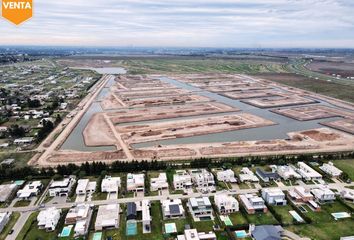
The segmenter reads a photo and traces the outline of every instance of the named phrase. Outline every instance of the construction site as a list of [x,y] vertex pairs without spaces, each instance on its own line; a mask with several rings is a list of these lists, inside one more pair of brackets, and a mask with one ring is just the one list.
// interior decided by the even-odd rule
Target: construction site
[[101,81],[97,83],[93,92],[80,104],[81,108],[59,136],[42,154],[32,161],[33,164],[46,165],[54,165],[60,163],[81,163],[86,161],[147,160],[170,160],[189,159],[201,157],[226,157],[233,156],[307,153],[334,151],[351,151],[354,147],[354,108],[353,104],[294,88],[290,88],[270,81],[243,75],[219,74],[193,74],[177,75],[168,76],[154,75],[105,75]]

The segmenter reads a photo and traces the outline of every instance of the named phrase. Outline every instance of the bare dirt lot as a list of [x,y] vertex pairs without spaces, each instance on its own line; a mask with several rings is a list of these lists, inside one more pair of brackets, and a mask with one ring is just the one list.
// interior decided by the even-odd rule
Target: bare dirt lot
[[309,64],[308,64],[307,68],[313,71],[315,71],[329,75],[335,74],[336,75],[340,75],[343,77],[354,77],[354,65],[353,63],[349,63],[330,61],[314,61]]
[[350,133],[354,135],[354,119],[342,119],[344,120],[339,120],[328,122],[321,123],[322,125],[330,127]]
[[237,91],[227,92],[223,92],[222,95],[233,99],[246,99],[251,98],[266,97],[279,96],[279,93],[281,92],[274,90],[246,90],[244,91]]
[[267,97],[263,98],[259,98],[243,100],[241,101],[243,102],[257,107],[264,108],[278,107],[285,106],[299,105],[312,103],[316,103],[316,101],[296,95],[286,95],[284,94],[283,96]]
[[90,120],[83,132],[84,139],[85,143],[85,145],[90,146],[99,146],[116,145],[118,150],[119,149],[121,148],[117,145],[117,141],[111,129],[102,114],[95,114]]
[[335,117],[339,117],[350,118],[354,119],[354,113],[350,111],[343,110],[336,108],[326,106],[322,105],[314,105],[310,106],[307,106],[295,107],[276,109],[270,111],[298,120],[303,121]]
[[114,125],[115,124],[141,121],[150,120],[154,120],[161,119],[182,117],[189,116],[194,116],[206,114],[217,113],[231,112],[238,111],[238,109],[229,106],[221,103],[213,102],[207,102],[203,103],[199,103],[182,105],[174,105],[163,107],[144,108],[134,109],[126,109],[118,111],[112,112],[107,113]]
[[240,114],[236,114],[203,118],[197,118],[185,120],[181,120],[147,124],[141,125],[134,125],[116,126],[116,130],[122,134],[122,139],[129,144],[168,139],[175,138],[180,138],[228,131],[274,125],[276,123],[251,114],[242,113]]

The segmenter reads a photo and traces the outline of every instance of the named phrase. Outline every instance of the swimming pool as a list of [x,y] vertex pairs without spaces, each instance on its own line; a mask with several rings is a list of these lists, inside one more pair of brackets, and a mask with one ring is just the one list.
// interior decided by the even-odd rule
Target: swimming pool
[[344,218],[349,218],[351,216],[350,213],[346,212],[339,212],[335,213],[331,213],[331,214],[335,219],[336,220]]
[[224,222],[226,226],[232,226],[233,224],[229,217],[230,216],[220,216],[220,219]]
[[297,222],[304,222],[304,221],[301,217],[297,212],[292,210],[293,211],[289,211],[289,212],[292,216]]
[[165,226],[165,231],[167,234],[172,233],[176,233],[177,231],[176,224],[174,223],[166,223]]
[[60,233],[60,237],[66,237],[70,236],[72,228],[73,228],[73,225],[68,225],[70,226],[65,226],[62,230],[61,235]]
[[247,234],[245,230],[238,230],[240,231],[235,231],[236,237],[239,238],[243,238],[247,237]]
[[102,238],[102,232],[98,232],[94,233],[92,240],[101,240]]
[[127,220],[126,227],[126,235],[128,236],[132,236],[137,234],[137,224],[135,220],[129,220],[128,222]]

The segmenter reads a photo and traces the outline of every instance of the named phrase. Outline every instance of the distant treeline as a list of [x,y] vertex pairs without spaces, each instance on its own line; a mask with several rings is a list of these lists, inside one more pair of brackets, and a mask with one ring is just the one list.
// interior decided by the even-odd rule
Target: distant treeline
[[61,175],[61,176],[74,174],[79,176],[100,175],[104,172],[105,173],[137,172],[157,170],[192,168],[203,168],[226,167],[238,166],[265,165],[275,164],[280,165],[302,161],[309,162],[315,161],[320,163],[324,161],[340,159],[354,159],[354,152],[347,152],[345,153],[337,153],[314,155],[309,154],[297,155],[256,156],[223,158],[216,159],[208,158],[202,158],[189,161],[171,161],[167,162],[161,161],[133,161],[129,162],[123,161],[116,161],[111,164],[108,164],[101,162],[84,163],[80,165],[71,164],[65,165],[59,165],[54,168],[37,168],[29,166],[19,168],[15,168],[10,165],[0,165],[0,181],[20,179],[45,178],[51,178],[55,175]]

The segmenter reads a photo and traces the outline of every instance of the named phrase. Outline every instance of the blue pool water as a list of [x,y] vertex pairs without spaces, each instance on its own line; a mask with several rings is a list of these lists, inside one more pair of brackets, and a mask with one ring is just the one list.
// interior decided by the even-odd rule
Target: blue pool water
[[126,235],[128,236],[132,236],[137,234],[137,225],[136,221],[127,221],[126,226]]
[[239,231],[235,231],[236,237],[239,238],[243,238],[247,237],[247,234],[245,230],[241,230]]
[[68,226],[65,226],[62,230],[61,234],[59,235],[62,237],[66,237],[70,236],[71,231],[72,229],[72,225]]

